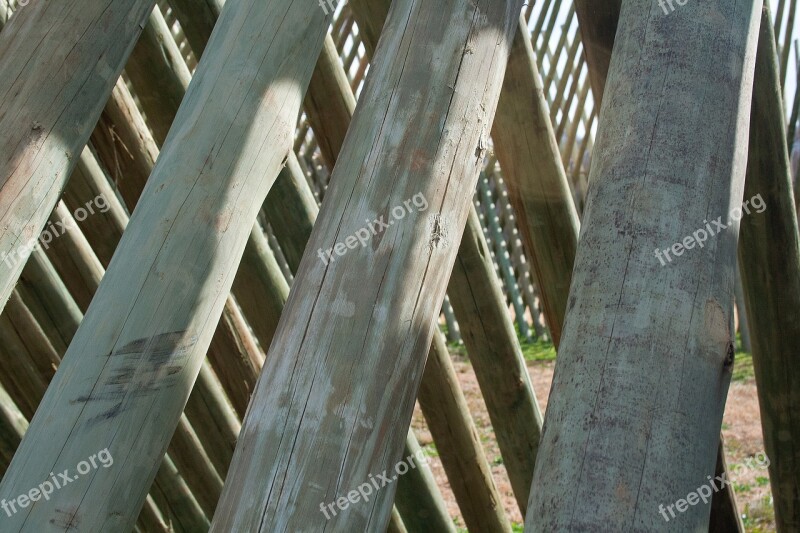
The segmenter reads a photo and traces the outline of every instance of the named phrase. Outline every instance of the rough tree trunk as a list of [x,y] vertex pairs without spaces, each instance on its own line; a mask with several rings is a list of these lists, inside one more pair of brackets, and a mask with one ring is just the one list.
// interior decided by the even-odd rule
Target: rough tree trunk
[[647,2],[624,0],[606,88],[583,225],[570,294],[567,316],[537,461],[526,526],[530,532],[571,529],[650,530],[673,528],[692,530],[708,527],[710,504],[690,506],[666,523],[659,510],[703,486],[714,473],[720,428],[733,359],[732,305],[738,223],[707,237],[703,247],[679,250],[664,265],[654,252],[683,242],[720,215],[724,225],[731,209],[741,205],[755,48],[761,1],[743,0],[688,4],[667,15]]

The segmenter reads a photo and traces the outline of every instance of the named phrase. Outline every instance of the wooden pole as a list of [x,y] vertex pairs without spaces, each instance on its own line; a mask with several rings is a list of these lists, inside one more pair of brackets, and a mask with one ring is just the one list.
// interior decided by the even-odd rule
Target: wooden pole
[[[174,120],[191,78],[189,71],[181,56],[177,45],[157,8],[151,16],[146,29],[136,47],[126,68],[143,107],[157,144],[162,145]],[[250,318],[250,325],[262,348],[267,350],[272,340],[275,325],[278,320],[289,291],[288,285],[259,225],[255,224],[252,230],[233,285],[232,292],[245,316]]]
[[[524,514],[529,493],[542,419],[514,329],[501,293],[477,214],[472,207],[447,289],[462,331],[462,336],[475,369],[518,503]],[[384,2],[353,0],[351,5],[362,29],[367,50],[374,49],[389,6]],[[519,31],[526,31],[522,38],[527,40],[527,31],[520,28],[514,39],[514,47],[520,39]],[[381,5],[387,10],[378,10]]]
[[95,254],[103,267],[107,268],[126,225],[129,217],[124,207],[117,201],[115,192],[108,177],[88,146],[82,152],[78,163],[71,175],[64,192],[63,201],[70,213],[77,213],[80,219],[82,215],[88,214],[83,220],[76,220],[78,226],[83,234],[90,243]]
[[[202,362],[223,307],[256,215],[291,145],[295,120],[315,61],[323,41],[328,19],[299,0],[289,2],[247,0],[227,5],[218,22],[221,29],[213,35],[203,62],[199,65],[161,155],[114,258],[42,404],[47,415],[35,417],[0,487],[0,497],[13,497],[57,467],[75,465],[91,447],[102,445],[128,454],[111,475],[87,476],[60,489],[57,501],[41,502],[16,514],[6,522],[13,528],[25,521],[27,527],[43,528],[65,504],[81,514],[83,528],[123,530],[132,527],[157,468],[155,460],[163,454]],[[155,405],[160,416],[150,416]],[[120,382],[118,375],[132,376]]]
[[[511,528],[492,477],[492,473],[478,436],[445,343],[442,334],[436,332],[429,354],[418,395],[419,403],[435,442],[451,488],[455,495],[468,530],[475,531],[511,532]],[[399,501],[400,491],[396,503],[405,517],[405,513]],[[408,456],[410,452],[407,448],[403,456]]]
[[486,242],[476,215],[473,211],[470,215],[474,220],[468,225],[460,244],[459,253],[450,278],[448,292],[462,330],[462,335],[485,401],[516,499],[521,509],[525,509],[531,485],[542,425],[542,418],[517,338],[494,273]]
[[[559,345],[578,236],[579,222],[553,129],[549,119],[549,110],[542,91],[542,83],[528,36],[520,31],[515,38],[495,121],[492,130],[495,152],[502,168],[531,265],[540,290],[544,314],[555,346]],[[527,27],[520,18],[520,28]],[[530,101],[530,94],[534,95],[533,106]]]
[[28,426],[28,422],[22,414],[11,397],[1,385],[0,387],[0,477],[4,473]]
[[[26,258],[30,252],[27,248],[31,237],[39,234],[58,199],[69,174],[86,142],[108,96],[141,30],[144,21],[154,4],[154,0],[114,0],[110,2],[89,4],[79,0],[66,0],[62,2],[34,2],[16,14],[0,35],[0,94],[5,95],[0,104],[0,131],[4,132],[0,142],[0,215],[0,253],[4,259],[10,255]],[[4,305],[26,261],[0,261],[0,310]]]
[[[705,248],[679,249],[662,264],[655,252],[694,234],[706,218],[725,217],[742,199],[746,161],[746,135],[761,1],[746,0],[686,5],[668,16],[648,3],[624,0],[605,94],[580,243],[570,293],[570,303],[545,420],[526,521],[527,531],[571,529],[706,529],[711,506],[696,505],[665,519],[668,505],[702,485],[714,474],[722,416],[733,363],[732,308],[737,226],[709,235]],[[652,82],[652,72],[668,73],[657,85]],[[645,139],[650,150],[624,139]],[[658,483],[643,484],[642,479],[658,479]]]
[[120,79],[114,87],[110,97],[92,134],[91,140],[100,160],[105,166],[130,211],[136,206],[158,156],[159,150],[145,122],[124,82]]
[[765,9],[762,19],[756,68],[750,135],[750,147],[744,199],[759,198],[764,206],[761,213],[752,212],[741,220],[739,262],[751,335],[754,366],[766,453],[770,460],[769,469],[778,532],[800,529],[800,426],[794,417],[800,408],[800,371],[794,363],[799,349],[800,324],[795,318],[800,307],[800,242],[795,211],[780,84],[780,72],[769,10]]
[[398,483],[406,483],[408,490],[398,490],[395,499],[395,504],[406,528],[411,532],[421,532],[456,533],[456,528],[446,509],[446,505],[439,491],[432,492],[428,488],[437,486],[432,474],[426,464],[420,462],[419,458],[424,456],[413,432],[408,430],[403,453],[404,458],[412,457],[416,459],[415,463],[416,467],[412,468],[398,480]]
[[[485,151],[490,124],[521,2],[479,1],[477,8],[464,3],[402,0],[393,5],[365,87],[308,246],[273,343],[243,427],[212,531],[267,529],[320,529],[327,523],[322,505],[369,481],[368,473],[393,469],[400,456],[423,367],[455,253],[471,203],[472,194]],[[368,501],[349,506],[331,519],[352,529],[383,529],[389,522],[396,485],[390,484]],[[363,228],[366,245],[324,261],[318,254]],[[363,221],[399,215],[398,204],[409,216],[372,234]],[[437,68],[430,69],[429,57],[438,57]],[[406,206],[416,197],[418,207],[412,211]],[[439,124],[436,128],[419,127],[422,122]],[[419,212],[427,202],[432,213]]]
[[125,72],[130,79],[158,147],[163,145],[174,119],[175,113],[179,107],[191,79],[191,75],[158,6],[151,12],[147,23],[125,67]]
[[[37,405],[43,395],[46,384],[50,382],[63,354],[56,351],[19,296],[14,291],[0,319],[0,339],[15,353],[26,352],[42,385],[41,390],[37,388],[22,392],[27,400],[34,399]],[[206,514],[211,517],[222,489],[222,481],[185,417],[181,417],[181,421],[170,443],[170,454]],[[87,296],[90,301],[104,273],[103,269],[78,229],[70,225],[71,230],[52,242],[60,245],[49,250],[55,261],[60,254],[70,258],[59,262],[71,264],[78,272],[91,272],[89,276],[79,279],[75,276],[64,278],[74,294],[77,287],[87,292]],[[207,390],[210,386],[207,380],[199,379],[185,411],[196,420],[201,420],[209,416],[218,424],[223,418],[205,402],[198,406],[198,396],[208,396]],[[238,432],[231,435],[227,454],[218,453],[219,433],[201,428],[205,443],[214,456],[223,458],[224,463],[223,476],[232,455],[233,441]],[[55,213],[61,221],[71,216],[60,201]],[[26,370],[28,366],[15,365],[18,370]],[[218,398],[216,404],[224,404],[226,399]]]

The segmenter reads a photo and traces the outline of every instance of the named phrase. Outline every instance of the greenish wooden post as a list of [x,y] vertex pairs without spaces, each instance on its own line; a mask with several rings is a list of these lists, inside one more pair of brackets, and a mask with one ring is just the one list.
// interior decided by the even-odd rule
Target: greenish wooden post
[[[157,164],[111,264],[42,404],[45,415],[35,417],[0,486],[0,496],[10,498],[45,478],[54,467],[75,465],[88,450],[105,442],[112,452],[125,449],[126,461],[116,464],[113,474],[88,476],[61,488],[57,501],[41,502],[7,519],[8,527],[15,528],[24,521],[29,528],[46,528],[61,507],[70,506],[82,515],[82,527],[96,530],[132,528],[169,437],[177,424],[208,347],[228,295],[238,261],[263,200],[291,146],[294,124],[315,60],[321,48],[328,20],[303,1],[244,0],[225,7],[203,62],[199,65]],[[133,367],[133,378],[120,381],[118,375]],[[218,124],[230,124],[221,135]],[[155,405],[160,416],[151,416]],[[81,380],[66,379],[80,374]]]
[[[708,528],[710,505],[695,505],[672,517],[666,506],[708,482],[715,470],[723,411],[733,363],[732,305],[738,228],[734,226],[709,237],[706,247],[692,246],[663,261],[654,252],[686,241],[709,218],[726,215],[741,202],[746,164],[746,138],[761,1],[746,0],[688,4],[668,16],[648,2],[623,0],[589,181],[590,187],[570,291],[569,307],[545,419],[526,520],[526,531],[661,529],[698,530]],[[669,73],[661,83],[651,83],[654,72]],[[647,139],[648,151],[628,139]],[[720,41],[727,44],[708,55],[707,49]],[[658,479],[658,483],[643,484],[642,479]]]
[[[49,2],[34,2],[15,14],[15,22],[0,32],[0,94],[5,95],[0,104],[0,176],[4,177],[0,191],[0,255],[4,259],[11,255],[18,257],[29,243],[30,235],[38,235],[58,199],[70,173],[83,149],[119,74],[141,30],[143,22],[154,5],[154,0],[117,0],[107,3],[87,3],[80,0],[65,0],[56,5]],[[25,261],[0,261],[0,309],[4,306],[23,267]],[[68,66],[69,76],[53,76]]]

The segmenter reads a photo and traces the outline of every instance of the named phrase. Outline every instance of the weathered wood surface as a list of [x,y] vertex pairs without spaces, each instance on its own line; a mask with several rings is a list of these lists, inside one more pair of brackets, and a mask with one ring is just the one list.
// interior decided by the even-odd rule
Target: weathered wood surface
[[341,150],[350,121],[344,118],[352,117],[356,104],[355,99],[332,38],[327,36],[304,100],[304,105],[310,126],[313,130],[322,155],[328,167],[332,169],[337,157]]
[[462,335],[485,401],[515,496],[521,510],[525,509],[531,486],[542,426],[542,415],[538,405],[517,337],[494,272],[491,257],[477,215],[473,210],[460,244],[459,253],[450,278],[448,292],[462,330]]
[[[745,0],[687,4],[666,17],[648,3],[624,0],[605,94],[586,207],[564,330],[538,456],[526,523],[529,532],[568,529],[663,529],[666,523],[658,510],[703,485],[714,472],[719,433],[733,359],[732,307],[737,227],[729,227],[700,249],[696,246],[662,267],[654,252],[692,235],[709,218],[724,216],[742,201],[746,160],[746,138],[761,1]],[[710,505],[696,505],[675,519],[678,528],[690,530],[707,528]],[[657,485],[641,482],[657,477]]]
[[184,31],[185,36],[197,58],[200,59],[205,50],[214,27],[224,4],[224,0],[169,0],[169,3]]
[[[277,331],[244,425],[212,530],[315,530],[326,526],[340,531],[383,529],[389,521],[396,484],[384,488],[369,501],[349,506],[328,524],[319,507],[367,481],[369,473],[392,469],[402,453],[402,445],[450,270],[471,203],[472,193],[487,145],[488,132],[521,2],[496,0],[468,3],[403,0],[394,3],[321,211]],[[371,234],[364,221],[389,216],[393,208],[417,196],[429,206]],[[316,253],[364,228],[367,246],[351,249],[326,265]],[[432,71],[429,58],[438,58]]]
[[[418,396],[420,406],[435,442],[452,491],[456,498],[467,528],[472,531],[493,532],[511,532],[511,527],[492,476],[492,472],[481,444],[442,334],[436,331],[426,365]],[[395,502],[403,513],[403,509],[399,503],[400,489]]]
[[[22,411],[18,411],[13,402],[3,406],[2,432],[4,442],[15,445],[9,452],[15,451],[28,425],[27,420],[31,418],[40,402],[60,360],[61,353],[55,351],[44,333],[32,318],[15,289],[12,294],[0,319],[0,367],[4,368],[0,376],[20,400]],[[202,511],[174,490],[168,490],[163,504],[174,510],[176,525],[179,529],[181,522],[207,521]],[[194,483],[192,488],[202,489],[208,481],[200,478],[205,469],[198,459],[202,457],[201,451],[175,447],[181,445],[181,435],[176,435],[169,450],[183,454],[184,465],[193,465],[184,471]],[[159,491],[161,486],[174,487],[184,487],[186,483],[177,472],[165,471],[158,475],[152,491]],[[168,462],[173,461],[168,455],[164,460]],[[208,517],[213,513],[213,505],[209,510]]]
[[[191,488],[199,487],[202,491],[207,483],[212,483],[217,472],[224,477],[233,454],[234,444],[240,428],[240,423],[210,369],[204,366],[199,374],[184,411],[195,429],[187,429],[189,424],[180,424],[173,440],[192,441],[183,431],[195,431],[202,442],[216,471],[202,463],[204,455],[202,447],[193,449],[188,455],[173,454],[175,462],[183,472],[187,472],[187,481]],[[96,292],[105,271],[86,240],[72,220],[72,215],[60,201],[50,218],[55,222],[62,221],[61,227],[72,228],[50,242],[46,253],[72,295],[81,295],[86,307]],[[98,203],[96,194],[105,194],[103,202],[109,213],[115,213],[115,230],[95,235],[93,245],[100,249],[115,249],[121,235],[128,223],[128,219],[117,197],[103,187],[105,177],[93,172],[88,176],[78,176],[89,179],[85,186],[75,191],[74,201],[79,205],[85,205],[89,202]],[[221,353],[234,361],[245,354],[254,352],[238,345],[243,340],[235,333],[247,329],[244,324],[228,327],[225,315],[216,333],[208,354],[219,363]],[[208,503],[217,500],[222,486],[221,481],[210,497],[198,496],[198,500],[210,518],[213,514],[213,506]],[[78,320],[68,334],[70,342],[77,329]],[[192,461],[198,462],[198,468],[191,470],[187,469]],[[67,349],[58,352],[60,357]],[[53,377],[48,374],[47,383]]]
[[38,324],[42,327],[52,344],[59,354],[64,354],[80,324],[83,314],[58,275],[54,267],[45,254],[43,250],[34,250],[27,262],[15,289],[22,297],[26,305],[30,309]]
[[[180,54],[177,46],[159,11],[155,9],[126,67],[152,130],[157,144],[161,145],[174,120],[191,78],[190,73]],[[233,285],[232,292],[245,316],[250,318],[250,325],[264,352],[268,349],[289,290],[287,283],[259,225],[255,224],[252,230]],[[224,326],[231,320],[224,320],[220,323]]]
[[[116,201],[116,195],[104,171],[88,146],[82,152],[78,163],[71,175],[64,192],[63,201],[71,213],[78,213],[78,219],[87,211],[88,216],[82,220],[76,220],[78,227],[92,245],[92,249],[104,268],[108,266],[129,218],[127,213],[120,203]],[[87,205],[91,208],[91,213],[87,209]]]
[[[27,390],[18,391],[34,409],[42,397],[64,353],[55,349],[15,290],[12,294],[0,319],[0,341],[4,346],[4,362],[14,365],[14,371],[5,373],[4,377],[18,376],[25,377],[30,368],[35,379],[21,382],[17,377],[16,382],[27,385]],[[169,446],[170,454],[204,513],[210,518],[222,489],[222,480],[209,459],[188,421],[183,415]],[[61,275],[72,293],[85,292],[87,299],[91,300],[104,273],[103,268],[85,241],[76,227],[52,242],[58,246],[47,250],[57,263],[68,264],[68,275]],[[216,398],[216,403],[206,401],[213,386],[202,371],[187,405],[186,414],[199,422],[211,419],[200,427],[204,444],[215,458],[221,458],[224,468],[218,472],[225,473],[232,454],[233,446],[239,427],[227,437],[229,446],[219,445],[220,435],[218,428],[226,418],[220,415],[219,405],[226,406],[228,402],[223,396]],[[60,201],[53,215],[62,220],[71,216]],[[56,297],[69,298],[65,293],[58,293]],[[74,273],[87,272],[86,278]],[[78,327],[76,322],[68,340]],[[175,479],[163,483],[176,484]],[[29,383],[37,383],[34,388]],[[27,416],[33,416],[33,410]]]
[[395,499],[395,504],[405,526],[409,532],[457,533],[452,519],[447,511],[447,507],[430,470],[425,464],[420,464],[418,457],[425,457],[412,431],[408,430],[403,453],[403,459],[410,457],[414,458],[415,468],[409,468],[408,472],[397,480],[398,486],[402,483],[406,485],[406,490],[398,489]]
[[[503,294],[500,290],[490,255],[476,211],[471,207],[448,287],[448,292],[462,328],[462,334],[485,400],[519,507],[524,515],[532,478],[537,445],[541,431],[542,419]],[[466,486],[465,492],[455,492],[464,512],[468,527],[481,529],[487,526],[478,516],[494,497],[492,484]],[[374,28],[381,28],[385,20],[376,17],[385,16],[389,9],[387,2],[366,2],[358,0],[351,5],[360,27],[369,28],[364,33],[364,42],[367,50],[374,49],[376,35]],[[501,527],[505,517],[497,515],[493,527]],[[473,465],[470,476],[480,480],[480,468],[476,470]],[[469,453],[469,447],[459,448],[460,453]],[[527,31],[519,27],[514,42],[519,41],[519,31]],[[459,489],[460,480],[450,482]],[[475,506],[476,498],[484,503]],[[456,469],[458,465],[452,464],[450,472]],[[386,11],[377,11],[381,5]],[[434,342],[432,353],[437,350]]]
[[[328,24],[318,9],[309,10],[307,3],[252,0],[228,4],[222,13],[205,58],[199,66],[150,179],[118,249],[67,354],[0,487],[0,496],[10,498],[36,484],[52,470],[74,466],[94,446],[125,455],[108,475],[100,471],[61,488],[58,499],[40,503],[9,518],[5,525],[16,530],[24,520],[27,526],[46,532],[62,507],[69,507],[86,530],[123,530],[131,528],[186,401],[211,338],[231,286],[236,267],[256,215],[292,144],[296,117]],[[120,381],[119,376],[131,373],[133,377]]]
[[82,312],[87,309],[104,273],[104,269],[76,222],[72,214],[63,201],[59,201],[49,218],[46,231],[53,237],[51,242],[47,243],[45,252]]
[[157,144],[162,146],[175,117],[175,112],[179,107],[191,79],[191,75],[158,6],[156,6],[151,13],[146,25],[125,67],[125,72],[129,77]]
[[519,22],[520,28],[515,38],[492,131],[495,152],[503,172],[534,276],[539,288],[544,315],[555,345],[559,346],[577,243],[579,222],[550,118],[550,112],[542,90],[542,82],[527,32],[522,33],[527,27],[522,17]]
[[[160,151],[127,89],[121,82],[116,85],[93,134],[92,141],[98,148],[99,157],[114,176],[120,192],[129,209],[135,208]],[[228,298],[223,315],[218,324],[208,352],[208,356],[220,378],[223,387],[240,417],[244,415],[252,391],[240,377],[253,369],[253,365],[260,366],[263,355],[232,298]],[[109,190],[102,175],[88,161],[86,165],[79,164],[67,187],[65,201],[80,204],[93,194],[102,194],[110,207],[108,211],[114,228],[108,226],[105,232],[92,231],[88,235],[93,249],[102,251],[115,250],[129,218]],[[217,464],[227,469],[238,429],[238,421],[234,425],[230,415],[221,407],[215,411],[220,415],[217,420],[223,435],[229,435],[234,426],[237,431],[227,438],[228,444],[222,443],[217,447],[221,454],[210,454]],[[101,260],[105,267],[112,256],[106,254]],[[172,75],[170,70],[161,70],[161,74]],[[151,78],[143,75],[143,80],[149,83]],[[77,178],[81,184],[74,184]]]
[[775,43],[769,11],[765,8],[762,20],[758,51],[750,133],[750,147],[744,198],[761,197],[764,207],[762,213],[752,213],[742,218],[739,254],[741,274],[751,335],[752,349],[765,449],[770,461],[769,469],[777,531],[800,531],[800,424],[796,418],[800,408],[800,368],[796,363],[800,347],[800,245],[786,138],[782,95]]
[[[179,475],[176,467],[170,458],[166,455],[160,463],[153,486],[152,495],[159,508],[165,513],[172,529],[179,533],[206,532],[209,528],[209,518],[203,512],[199,504],[184,480]],[[64,528],[69,529],[71,522],[67,522]],[[55,523],[56,528],[61,524]]]
[[272,226],[291,271],[296,273],[313,227],[319,208],[296,156],[293,151],[289,155],[286,165],[281,171],[265,202],[263,210]]
[[[0,227],[0,253],[8,254],[16,252],[39,234],[60,195],[69,174],[84,147],[117,78],[153,5],[155,0],[118,0],[98,3],[79,0],[66,0],[58,2],[34,2],[13,16],[0,35],[0,132]],[[8,263],[1,261],[0,266],[0,309],[3,307],[23,267],[22,261]]]
[[[445,471],[467,527],[476,531],[511,531],[491,474],[491,470],[480,443],[476,439],[476,430],[454,371],[447,348],[441,335],[437,333],[434,338],[419,390],[419,402],[440,455]],[[323,152],[326,164],[332,173],[340,152],[355,109],[355,99],[331,38],[326,40],[305,98],[306,113]],[[290,242],[282,241],[282,246],[292,251],[304,249],[311,233],[301,234],[305,220],[316,216],[316,206],[303,209],[303,199],[309,197],[310,191],[306,183],[296,185],[293,194],[281,193],[279,198],[271,198],[279,192],[273,188],[264,207],[278,209],[276,213],[268,213],[272,221],[281,213],[287,214],[282,225],[293,228]],[[417,523],[406,516],[412,501],[417,500],[416,506],[426,508],[431,505],[420,505],[434,500],[427,494],[434,491],[436,487],[415,486],[404,477],[399,480],[396,500],[407,525],[412,531],[417,529]],[[466,233],[474,227],[481,231],[477,219],[468,218]],[[294,209],[290,212],[280,206],[280,199],[290,201]],[[492,271],[489,281],[476,280],[479,285],[483,281],[489,286],[494,286]],[[527,491],[532,473],[532,466],[524,485]],[[304,177],[300,176],[291,181],[287,178],[283,181],[288,185]],[[401,499],[408,505],[400,506]],[[528,432],[519,431],[524,437]]]
[[271,344],[280,316],[289,293],[289,285],[283,275],[261,227],[257,222],[251,230],[240,265],[233,283],[232,292],[245,315],[249,317],[254,333],[265,353]]
[[612,55],[612,48],[607,43],[614,43],[621,8],[622,0],[609,0],[601,2],[594,0],[575,0],[575,3],[586,61],[589,66],[589,77],[597,109],[599,108],[605,91],[606,82]]
[[4,473],[28,426],[28,422],[22,414],[4,387],[0,386],[0,477]]
[[104,164],[130,211],[135,207],[149,177],[158,155],[158,148],[145,122],[124,82],[120,79],[112,90],[111,95],[91,136],[91,143],[97,151],[98,157]]
[[[524,18],[520,17],[492,129],[495,150],[509,188],[510,197],[518,218],[518,226],[524,238],[526,252],[540,288],[545,317],[555,343],[559,343],[577,240],[579,223],[549,116],[549,108],[542,92],[542,85]],[[368,54],[379,36],[389,5],[387,0],[372,1],[355,0],[353,6]]]

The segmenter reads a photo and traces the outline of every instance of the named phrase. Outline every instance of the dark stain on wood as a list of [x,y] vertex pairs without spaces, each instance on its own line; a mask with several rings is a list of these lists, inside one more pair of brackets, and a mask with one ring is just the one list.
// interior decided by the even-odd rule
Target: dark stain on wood
[[93,419],[89,423],[116,417],[126,409],[126,404],[130,399],[148,395],[177,383],[177,376],[184,368],[192,347],[196,344],[198,338],[194,335],[187,337],[185,331],[160,334],[149,338],[140,339],[130,342],[108,354],[109,358],[123,358],[123,362],[110,376],[99,382],[90,395],[78,398],[75,402],[104,401],[112,401],[114,405]]

